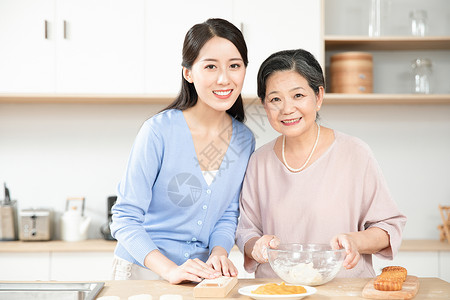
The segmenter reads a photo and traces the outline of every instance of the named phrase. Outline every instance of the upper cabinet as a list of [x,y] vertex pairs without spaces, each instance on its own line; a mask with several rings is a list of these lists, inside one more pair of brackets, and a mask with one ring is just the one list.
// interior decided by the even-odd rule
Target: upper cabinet
[[81,0],[1,0],[0,5],[0,74],[0,92],[7,93],[143,93],[144,89],[144,11],[144,0],[99,0],[95,1]]
[[55,45],[53,38],[55,14],[54,7],[55,3],[54,0],[1,0],[0,6],[0,92],[14,93],[18,92],[23,93],[32,92],[36,93],[55,92]]
[[56,91],[67,93],[144,93],[144,43],[143,39],[144,33],[144,0],[75,0],[56,0],[56,30],[53,38],[56,44]]
[[[350,51],[361,51],[370,52],[373,57],[373,94],[364,94],[346,95],[327,93],[328,103],[450,103],[450,85],[446,82],[450,75],[450,2],[446,0],[432,0],[428,1],[410,0],[344,0],[340,1],[324,0],[324,63],[328,82],[330,82],[330,57],[335,53]],[[412,65],[417,58],[430,60],[432,72],[430,82],[431,94],[414,94],[414,75]],[[426,12],[426,31],[424,36],[414,36],[411,16],[414,11]],[[370,25],[377,30],[371,32]]]
[[275,2],[268,0],[228,0],[220,1],[198,0],[186,1],[182,0],[166,1],[136,0],[1,0],[0,5],[0,92],[0,101],[31,101],[94,102],[147,102],[160,101],[170,102],[180,89],[181,75],[182,46],[185,34],[191,26],[213,17],[225,18],[242,30],[247,43],[249,64],[242,94],[248,99],[256,98],[256,77],[259,66],[273,52],[286,49],[303,48],[310,51],[319,58],[323,56],[321,40],[321,2],[304,0],[282,0]]
[[203,22],[209,18],[223,18],[231,21],[233,12],[232,0],[217,1],[203,0],[197,0],[187,1],[183,0],[161,1],[146,0],[145,11],[145,68],[146,72],[145,81],[145,91],[147,94],[162,95],[172,95],[177,94],[181,86],[182,74],[182,48],[185,35],[188,30],[195,24]]
[[322,55],[321,42],[321,1],[297,0],[281,0],[277,1],[269,0],[261,0],[256,2],[253,0],[234,0],[234,22],[241,27],[248,46],[249,60],[243,93],[245,95],[251,96],[256,95],[257,86],[256,81],[257,73],[261,64],[268,56],[277,51],[281,50],[302,48],[309,51],[319,59]]
[[[242,30],[247,44],[249,62],[242,94],[252,97],[256,96],[256,77],[258,69],[263,60],[275,51],[296,48],[304,48],[319,56],[321,52],[320,42],[321,40],[320,1],[296,0],[282,0],[275,2],[268,0],[261,0],[256,4],[254,0],[233,0],[217,1],[201,0],[187,1],[181,0],[156,2],[147,0],[146,5],[146,93],[153,94],[173,94],[179,91],[181,79],[181,64],[182,46],[185,34],[192,25],[202,22],[209,18],[216,17],[227,19]],[[301,19],[298,12],[307,12],[302,14]]]

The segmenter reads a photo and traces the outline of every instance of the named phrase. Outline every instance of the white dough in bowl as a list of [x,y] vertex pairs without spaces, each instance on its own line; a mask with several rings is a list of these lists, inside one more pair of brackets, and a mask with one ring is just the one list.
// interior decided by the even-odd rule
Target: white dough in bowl
[[182,295],[176,294],[164,294],[160,296],[159,300],[183,300],[183,299]]
[[138,294],[140,295],[135,295],[128,297],[128,300],[152,300],[152,296],[149,294]]
[[289,270],[289,275],[292,280],[292,282],[302,282],[307,285],[316,285],[321,283],[323,279],[322,276],[318,270],[313,267],[313,262],[305,264],[306,263],[300,263]]

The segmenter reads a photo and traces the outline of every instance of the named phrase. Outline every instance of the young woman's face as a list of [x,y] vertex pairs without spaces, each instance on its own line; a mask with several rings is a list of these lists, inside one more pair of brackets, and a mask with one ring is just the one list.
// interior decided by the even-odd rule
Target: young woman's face
[[314,124],[316,117],[316,112],[320,110],[323,97],[323,87],[320,88],[319,95],[316,95],[304,77],[294,71],[278,71],[270,75],[266,83],[266,97],[264,100],[264,107],[270,123],[273,128],[280,133],[289,137],[295,137],[301,135],[309,130]]
[[242,58],[238,50],[234,44],[226,39],[218,37],[213,37],[204,45],[190,70],[185,68],[183,70],[184,79],[194,84],[196,90],[198,95],[198,101],[204,103],[218,111],[225,111],[232,107],[232,106],[241,92],[244,80],[246,69]]

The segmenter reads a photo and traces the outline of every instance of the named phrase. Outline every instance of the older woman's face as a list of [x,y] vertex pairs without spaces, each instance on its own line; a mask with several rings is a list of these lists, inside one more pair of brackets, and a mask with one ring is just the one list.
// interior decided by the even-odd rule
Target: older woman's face
[[293,137],[301,135],[311,129],[314,124],[316,117],[316,112],[320,110],[323,97],[323,87],[321,87],[319,95],[316,95],[304,77],[294,71],[279,71],[272,74],[268,79],[266,85],[266,97],[264,100],[264,107],[270,123],[273,128],[280,133],[289,137]]

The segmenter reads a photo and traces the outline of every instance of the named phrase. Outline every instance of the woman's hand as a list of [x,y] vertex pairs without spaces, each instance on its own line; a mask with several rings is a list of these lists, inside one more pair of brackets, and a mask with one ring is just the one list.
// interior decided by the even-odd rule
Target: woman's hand
[[251,254],[252,258],[259,263],[266,263],[268,260],[267,248],[269,248],[269,247],[273,249],[277,248],[280,243],[280,240],[274,235],[263,235],[262,237],[257,240],[254,244]]
[[209,266],[220,273],[221,275],[234,277],[238,275],[238,271],[237,269],[228,257],[228,254],[224,248],[219,246],[215,246],[217,247],[214,247],[209,258],[206,263]]
[[144,265],[151,270],[159,275],[172,284],[176,284],[188,281],[200,282],[204,278],[212,279],[218,277],[222,274],[215,270],[204,262],[197,258],[187,260],[186,262],[179,266],[162,254],[159,250],[156,249],[147,254],[144,261]]
[[351,269],[355,267],[360,259],[360,253],[359,253],[356,241],[351,234],[339,234],[332,238],[330,242],[332,249],[336,250],[344,248],[346,251],[346,256],[343,262],[343,266],[347,269]]
[[207,279],[211,279],[219,277],[221,273],[215,270],[207,264],[196,257],[195,259],[188,259],[186,262],[179,266],[172,266],[167,273],[163,276],[168,282],[172,284],[176,284],[188,281],[200,282],[203,278]]
[[343,266],[348,269],[355,267],[359,260],[361,254],[374,254],[390,246],[390,241],[388,233],[383,229],[376,227],[371,227],[365,230],[336,235],[330,242],[331,247],[334,249],[340,249],[345,248],[347,255],[343,262]]

